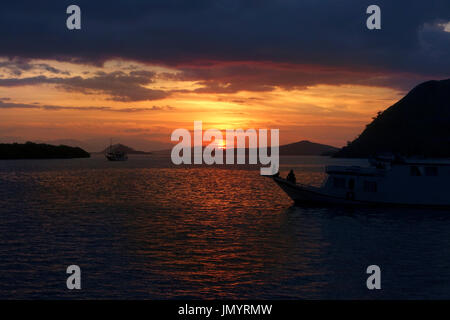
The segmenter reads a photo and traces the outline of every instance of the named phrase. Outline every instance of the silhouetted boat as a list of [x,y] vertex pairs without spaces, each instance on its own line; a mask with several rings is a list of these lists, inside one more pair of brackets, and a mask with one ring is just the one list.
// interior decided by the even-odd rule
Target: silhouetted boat
[[110,161],[125,161],[128,159],[128,155],[123,151],[117,150],[113,150],[112,143],[113,142],[111,142],[109,150],[105,153],[105,157]]
[[450,161],[436,160],[403,159],[398,157],[390,156],[386,157],[379,157],[369,160],[370,167],[350,166],[326,166],[326,172],[328,176],[320,187],[316,187],[299,183],[292,182],[274,175],[274,181],[298,204],[304,203],[325,204],[360,205],[381,205],[450,207],[450,185],[448,181],[450,174]]

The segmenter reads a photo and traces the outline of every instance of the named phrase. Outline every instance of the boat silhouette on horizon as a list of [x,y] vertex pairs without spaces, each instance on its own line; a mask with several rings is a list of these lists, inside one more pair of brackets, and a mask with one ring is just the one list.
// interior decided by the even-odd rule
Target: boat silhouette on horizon
[[113,147],[112,142],[111,140],[110,146],[107,152],[105,152],[105,157],[110,161],[124,161],[128,160],[128,156],[126,152],[119,150],[114,150]]

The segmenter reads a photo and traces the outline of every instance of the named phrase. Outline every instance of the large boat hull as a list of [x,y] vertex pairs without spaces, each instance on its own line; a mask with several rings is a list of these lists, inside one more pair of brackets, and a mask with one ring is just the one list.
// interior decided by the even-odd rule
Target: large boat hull
[[352,205],[360,203],[360,201],[355,201],[344,199],[339,198],[327,195],[320,192],[319,188],[317,188],[301,185],[295,184],[284,179],[276,177],[274,177],[274,180],[287,195],[297,204],[335,204]]
[[368,206],[411,207],[418,208],[416,207],[429,208],[437,208],[450,209],[450,205],[423,204],[401,203],[397,203],[376,201],[370,201],[356,200],[337,197],[323,193],[320,188],[298,184],[295,184],[279,177],[274,177],[273,179],[282,190],[294,201],[296,205],[332,205],[355,206]]

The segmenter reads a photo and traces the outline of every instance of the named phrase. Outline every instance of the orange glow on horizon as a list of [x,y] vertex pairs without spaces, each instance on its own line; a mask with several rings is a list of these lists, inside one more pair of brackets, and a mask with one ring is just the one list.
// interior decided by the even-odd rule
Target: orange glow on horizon
[[[194,120],[203,120],[203,129],[213,128],[218,130],[255,128],[280,129],[280,144],[306,140],[338,146],[342,146],[355,137],[379,110],[383,110],[391,105],[401,97],[402,93],[389,88],[349,85],[317,85],[306,88],[285,89],[276,87],[271,91],[247,91],[208,93],[195,91],[203,86],[197,82],[157,76],[154,81],[144,87],[153,90],[172,90],[170,95],[159,100],[128,101],[114,100],[104,92],[77,92],[67,91],[55,85],[44,84],[10,87],[0,87],[0,99],[0,103],[21,104],[27,106],[22,108],[0,108],[0,132],[3,137],[19,137],[25,140],[88,139],[116,136],[153,141],[170,144],[170,134],[174,129],[181,128],[192,130]],[[71,73],[60,77],[85,76],[86,71],[91,75],[97,72],[126,72],[130,66],[159,74],[175,74],[178,70],[123,61],[109,61],[103,68],[52,61],[45,62]],[[38,76],[35,71],[22,73],[21,78]],[[218,146],[223,149],[227,147],[223,140]],[[41,72],[41,76],[55,77],[54,75]]]

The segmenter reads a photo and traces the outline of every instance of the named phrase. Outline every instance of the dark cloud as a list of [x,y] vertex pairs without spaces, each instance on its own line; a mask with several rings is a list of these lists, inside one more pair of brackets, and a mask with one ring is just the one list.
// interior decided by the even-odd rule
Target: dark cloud
[[89,78],[75,77],[67,79],[61,79],[59,84],[64,90],[80,92],[87,94],[100,92],[111,96],[111,100],[127,102],[132,101],[155,100],[162,99],[168,96],[170,93],[160,90],[155,90],[143,87],[153,82],[152,78],[154,74],[153,72],[143,71],[134,71],[127,74],[118,70],[117,72],[106,73],[102,72],[98,73],[94,76]]
[[99,64],[108,59],[118,57],[152,63],[179,65],[205,60],[222,61],[271,61],[279,63],[314,64],[366,70],[374,69],[423,74],[442,74],[444,70],[450,70],[450,59],[435,59],[435,51],[448,56],[450,34],[435,26],[450,19],[450,2],[446,0],[423,1],[419,0],[378,0],[377,4],[382,8],[382,30],[370,31],[365,28],[366,8],[373,2],[365,0],[321,0],[277,0],[168,0],[76,1],[82,12],[82,30],[70,31],[65,28],[65,9],[73,1],[16,1],[3,3],[0,13],[0,55],[33,58],[51,58],[79,62]]
[[67,106],[44,105],[32,104],[27,104],[8,102],[4,102],[4,100],[10,100],[8,99],[0,99],[0,109],[36,109],[52,111],[72,110],[81,111],[103,111],[108,112],[131,113],[145,112],[156,111],[171,111],[176,109],[171,106],[157,106],[138,108],[131,107],[121,108],[113,108],[105,106],[89,106],[85,107]]
[[362,71],[352,71],[341,68],[288,64],[254,63],[249,62],[243,63],[230,63],[216,64],[212,66],[196,66],[179,68],[180,72],[175,74],[163,73],[158,76],[164,79],[186,81],[195,81],[203,87],[193,90],[199,93],[233,93],[244,90],[257,92],[262,91],[270,91],[278,87],[288,90],[297,89],[302,89],[319,84],[338,85],[353,84],[395,88],[402,91],[408,90],[418,83],[429,79],[425,76],[408,73],[392,73],[373,70],[369,73]]
[[[234,62],[218,63],[212,64],[180,67],[177,73],[156,73],[142,70],[126,73],[122,71],[93,73],[90,77],[56,77],[38,76],[23,78],[6,78],[0,79],[0,87],[13,87],[44,84],[51,84],[62,90],[87,94],[95,94],[100,93],[108,95],[111,100],[126,102],[163,99],[174,93],[184,93],[188,92],[203,93],[235,93],[241,91],[262,92],[282,88],[286,90],[303,89],[319,84],[338,85],[352,84],[393,88],[402,91],[408,91],[418,83],[428,80],[427,76],[409,73],[398,73],[380,72],[376,70],[369,72],[347,70],[343,68],[303,65],[254,62]],[[187,90],[153,90],[143,86],[153,83],[156,79],[163,80],[192,81],[202,86],[191,91]]]
[[[0,86],[17,86],[39,84],[52,84],[67,91],[88,94],[107,94],[111,100],[126,102],[163,99],[173,92],[146,88],[157,77],[196,82],[203,86],[196,93],[232,93],[244,90],[256,92],[273,90],[276,86],[289,90],[321,84],[341,85],[356,84],[389,87],[405,91],[422,81],[449,77],[450,66],[450,32],[445,32],[442,24],[450,21],[450,0],[423,1],[419,0],[377,0],[382,12],[382,30],[370,31],[365,27],[367,6],[374,3],[364,0],[276,0],[168,0],[76,1],[82,12],[82,30],[69,32],[65,25],[67,7],[72,1],[31,1],[18,0],[2,4],[0,14],[0,56],[10,57],[8,61],[0,62],[0,66],[17,77],[27,70],[46,70],[55,76],[39,76],[24,78],[0,78]],[[156,75],[152,72],[138,71],[136,66],[130,65],[129,72],[85,73],[86,77],[63,77],[66,73],[47,64],[32,64],[31,58],[54,59],[101,66],[108,59],[118,58],[175,67],[180,71],[176,74]]]
[[0,79],[0,87],[11,87],[42,84],[52,84],[67,91],[76,92],[80,92],[86,94],[92,94],[101,93],[111,96],[110,100],[126,102],[135,101],[154,100],[163,99],[171,93],[160,90],[155,90],[143,87],[153,82],[154,73],[146,71],[134,71],[127,73],[119,71],[107,73],[103,72],[97,72],[94,76],[85,78],[79,76],[62,78],[63,77],[55,77],[39,76],[24,78],[10,78]]
[[0,69],[2,68],[6,70],[10,73],[14,75],[19,76],[25,71],[37,70],[40,71],[46,71],[55,74],[70,75],[69,71],[63,71],[44,63],[33,63],[28,59],[21,58],[15,57],[4,61],[0,61]]

